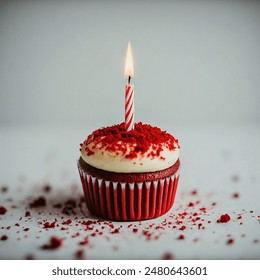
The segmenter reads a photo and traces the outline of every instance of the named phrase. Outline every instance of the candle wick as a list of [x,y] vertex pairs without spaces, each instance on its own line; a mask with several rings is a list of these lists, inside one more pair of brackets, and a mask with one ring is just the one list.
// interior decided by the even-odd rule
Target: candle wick
[[130,84],[131,76],[128,76],[128,84]]

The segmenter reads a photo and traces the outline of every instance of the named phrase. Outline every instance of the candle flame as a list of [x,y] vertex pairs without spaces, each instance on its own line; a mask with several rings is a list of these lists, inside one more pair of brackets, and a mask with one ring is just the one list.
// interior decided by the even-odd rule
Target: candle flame
[[130,41],[128,43],[126,58],[125,65],[125,71],[124,73],[125,77],[132,77],[134,76],[134,72],[133,61],[132,49]]

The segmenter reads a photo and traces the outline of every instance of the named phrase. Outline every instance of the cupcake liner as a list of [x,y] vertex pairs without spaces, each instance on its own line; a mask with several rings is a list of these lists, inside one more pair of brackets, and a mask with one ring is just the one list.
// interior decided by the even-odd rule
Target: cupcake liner
[[152,219],[162,215],[169,211],[174,202],[179,179],[179,171],[169,177],[155,181],[143,182],[134,182],[130,183],[126,182],[114,182],[96,178],[90,175],[78,166],[84,194],[88,208],[93,214],[101,218],[120,221],[132,221]]

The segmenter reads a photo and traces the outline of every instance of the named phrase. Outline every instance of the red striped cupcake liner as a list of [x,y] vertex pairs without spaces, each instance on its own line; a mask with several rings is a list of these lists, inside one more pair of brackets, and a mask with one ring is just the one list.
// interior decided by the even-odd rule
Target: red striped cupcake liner
[[88,174],[78,166],[84,194],[88,209],[96,216],[101,218],[118,221],[135,221],[151,219],[161,216],[170,210],[174,202],[179,179],[179,171],[169,177],[168,177],[154,181],[144,182],[138,182],[128,183],[107,181],[102,179],[99,179]]

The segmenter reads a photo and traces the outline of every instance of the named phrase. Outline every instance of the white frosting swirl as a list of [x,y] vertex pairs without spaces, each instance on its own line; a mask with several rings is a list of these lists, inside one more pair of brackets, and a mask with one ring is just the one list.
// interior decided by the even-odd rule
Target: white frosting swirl
[[[140,173],[158,171],[168,168],[174,164],[178,160],[179,156],[179,146],[177,142],[174,142],[175,149],[171,150],[167,147],[169,146],[165,144],[160,145],[161,150],[159,156],[155,156],[151,157],[150,154],[152,151],[157,150],[157,145],[151,145],[147,152],[143,153],[139,152],[135,158],[126,158],[122,151],[109,151],[95,142],[95,141],[87,145],[84,142],[81,148],[81,156],[84,161],[90,165],[99,169],[119,173]],[[127,152],[130,151],[130,145],[126,144],[125,147],[127,150]],[[89,156],[86,149],[91,152]],[[121,142],[118,142],[118,145],[121,145]]]

